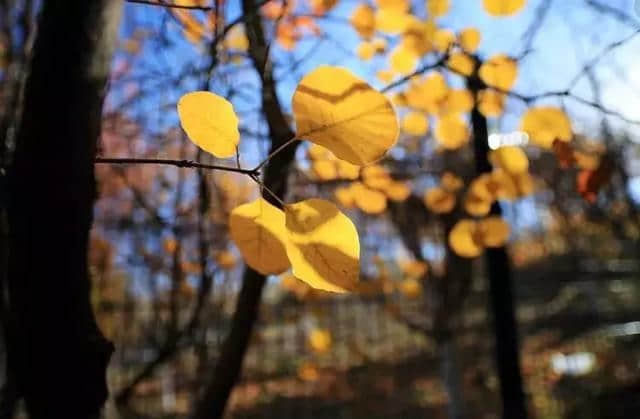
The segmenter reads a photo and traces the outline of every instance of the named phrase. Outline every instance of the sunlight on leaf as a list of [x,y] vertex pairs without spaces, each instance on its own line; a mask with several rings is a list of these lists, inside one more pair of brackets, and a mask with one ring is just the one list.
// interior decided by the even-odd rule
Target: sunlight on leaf
[[331,202],[319,199],[310,199],[285,206],[287,240],[286,245],[286,251],[292,266],[294,275],[314,288],[335,292],[345,292],[352,289],[358,280],[360,271],[360,248],[358,234],[353,222],[345,215]]
[[303,78],[293,96],[292,106],[297,128],[297,137],[322,145],[331,151],[339,158],[357,165],[364,165],[380,159],[396,143],[399,132],[397,117],[391,104],[387,98],[347,70],[339,67],[321,66]]
[[490,15],[495,16],[509,16],[514,14],[520,11],[524,6],[527,0],[483,0],[483,4],[485,9]]
[[230,213],[229,224],[231,236],[246,262],[251,268],[265,275],[270,274],[279,274],[289,269],[290,265],[285,248],[286,237],[285,226],[285,213],[262,198],[260,198],[252,202],[238,206]]
[[560,108],[547,106],[530,108],[522,117],[520,125],[520,129],[528,134],[532,143],[546,149],[551,149],[555,139],[566,142],[570,141],[572,137],[571,123],[567,115]]
[[518,69],[517,62],[513,59],[503,54],[499,54],[492,57],[482,64],[478,72],[479,76],[488,86],[495,87],[499,89],[507,91],[510,90],[515,82],[518,75]]
[[423,136],[427,133],[429,126],[429,122],[426,116],[422,112],[418,112],[414,111],[409,113],[405,115],[402,121],[402,128],[403,132],[409,135],[416,136]]
[[183,95],[178,102],[177,109],[181,124],[190,140],[199,147],[219,158],[227,158],[236,154],[236,149],[239,143],[238,119],[230,102],[223,98],[210,92],[197,91]]

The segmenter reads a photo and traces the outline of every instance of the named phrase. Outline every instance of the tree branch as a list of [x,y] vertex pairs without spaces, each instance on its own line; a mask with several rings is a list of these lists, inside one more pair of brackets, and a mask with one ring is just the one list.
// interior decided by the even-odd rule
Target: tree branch
[[97,164],[149,164],[170,165],[183,168],[193,168],[202,169],[217,170],[240,173],[252,176],[259,176],[260,174],[259,170],[253,169],[245,169],[233,167],[207,164],[189,160],[161,159],[133,158],[110,158],[98,157],[93,161]]

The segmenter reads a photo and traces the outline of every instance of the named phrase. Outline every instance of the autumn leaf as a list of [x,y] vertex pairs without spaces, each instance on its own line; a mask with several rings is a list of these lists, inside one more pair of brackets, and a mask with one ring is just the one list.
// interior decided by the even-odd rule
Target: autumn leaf
[[328,201],[319,199],[310,199],[285,206],[286,226],[286,232],[288,239],[286,243],[286,251],[292,266],[294,275],[314,288],[335,292],[345,292],[353,288],[359,277],[359,260],[360,248],[358,234],[353,222],[341,212],[335,205]]
[[499,17],[504,16],[509,16],[514,14],[518,12],[523,8],[526,3],[526,0],[483,0],[484,9],[491,15]]
[[331,349],[332,343],[332,339],[331,334],[328,330],[324,329],[314,329],[309,333],[308,340],[309,345],[314,352],[322,354],[327,352]]
[[219,158],[227,158],[236,154],[239,142],[238,119],[230,102],[220,96],[204,91],[196,91],[185,94],[181,97],[177,105],[177,109],[181,124],[189,139],[199,147]]
[[492,57],[482,64],[478,72],[479,77],[489,86],[497,88],[506,91],[510,90],[515,82],[518,72],[517,62],[513,59],[503,54],[499,54]]
[[565,112],[556,107],[544,106],[531,108],[523,115],[520,124],[520,130],[526,132],[529,136],[531,142],[545,149],[551,149],[555,140],[569,142],[572,137],[571,123]]
[[347,70],[339,67],[321,66],[303,78],[293,96],[292,106],[297,128],[297,137],[307,139],[328,149],[339,158],[356,165],[364,165],[380,159],[396,143],[399,133],[398,121],[394,109],[386,97]]
[[229,224],[231,236],[246,262],[250,267],[264,275],[273,274],[279,274],[289,269],[290,265],[285,248],[286,237],[285,226],[285,215],[282,210],[275,207],[262,197],[252,202],[238,206],[230,213]]
[[610,158],[605,157],[600,162],[599,166],[594,170],[583,170],[578,173],[576,182],[579,194],[588,202],[594,203],[601,188],[609,182],[613,169],[613,164]]

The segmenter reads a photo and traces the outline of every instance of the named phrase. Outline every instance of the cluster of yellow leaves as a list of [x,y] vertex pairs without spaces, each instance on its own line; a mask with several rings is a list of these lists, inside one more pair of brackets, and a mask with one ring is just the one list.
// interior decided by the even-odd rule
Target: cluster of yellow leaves
[[439,186],[432,188],[425,192],[423,199],[427,208],[433,212],[439,214],[449,213],[453,210],[456,204],[456,195],[463,185],[462,179],[449,172],[445,172],[442,177]]
[[339,203],[345,207],[350,208],[356,207],[367,214],[378,214],[384,212],[387,207],[387,199],[398,202],[406,200],[409,196],[411,192],[410,188],[405,182],[394,180],[383,166],[377,165],[365,166],[361,171],[361,176],[359,181],[353,182],[349,185],[336,188],[334,194]]
[[[314,288],[335,292],[343,292],[354,289],[359,277],[359,238],[354,224],[333,203],[319,199],[312,199],[284,205],[284,211],[262,198],[239,206],[231,212],[229,219],[230,234],[248,265],[262,274],[280,274],[291,267],[294,275]],[[352,165],[363,166],[378,160],[396,143],[399,131],[395,111],[387,98],[346,70],[338,67],[321,66],[303,78],[294,93],[292,106],[297,129],[296,139],[304,138],[327,149],[338,158]],[[208,92],[193,92],[182,96],[177,106],[181,124],[188,136],[196,145],[218,157],[225,158],[235,155],[239,143],[238,120],[231,104],[223,98]],[[363,172],[363,181],[380,187],[380,178],[374,174],[376,166],[367,166]],[[393,193],[398,196],[405,193],[397,184]],[[312,153],[322,154],[323,150],[316,147]]]
[[307,151],[307,155],[311,163],[311,171],[314,178],[319,181],[346,180],[354,180],[359,177],[360,167],[338,158],[326,148],[316,144],[312,144]]
[[[276,36],[276,41],[280,47],[286,50],[293,50],[305,34],[318,35],[321,33],[321,28],[315,23],[315,17],[322,16],[335,7],[337,0],[312,0],[308,2],[311,10],[309,14],[306,10],[299,14],[294,14],[298,5],[296,1],[292,0],[285,1],[281,0],[272,0],[262,5],[262,13],[264,17],[271,20],[278,21]],[[306,1],[302,6],[307,5]]]
[[[188,41],[198,45],[204,38],[211,37],[217,25],[225,23],[213,11],[207,12],[204,16],[201,12],[178,8],[171,8],[170,11],[183,28],[183,35]],[[174,2],[182,6],[207,6],[208,0],[179,0]]]
[[535,191],[535,183],[532,176],[528,172],[529,163],[526,155],[520,148],[513,146],[505,146],[491,153],[489,157],[495,169],[490,173],[483,174],[472,181],[468,188],[464,206],[467,213],[474,216],[484,216],[488,214],[493,203],[497,200],[515,200],[531,194]]
[[473,258],[479,256],[486,247],[501,247],[507,242],[510,232],[510,227],[501,217],[493,216],[477,221],[469,219],[459,220],[449,233],[448,242],[450,247],[457,255],[467,258]]

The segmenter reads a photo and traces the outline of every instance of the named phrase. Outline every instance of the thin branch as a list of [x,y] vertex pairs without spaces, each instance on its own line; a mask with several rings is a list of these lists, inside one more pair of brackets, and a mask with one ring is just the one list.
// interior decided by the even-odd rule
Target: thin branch
[[124,0],[129,3],[148,5],[168,8],[181,9],[185,9],[206,11],[210,11],[214,9],[209,6],[187,5],[180,5],[172,3],[166,3],[162,1],[142,0]]
[[97,164],[149,164],[170,165],[185,168],[194,168],[226,171],[240,173],[248,175],[257,176],[260,174],[259,169],[243,169],[234,167],[206,164],[194,161],[188,160],[158,159],[136,158],[108,158],[98,157],[93,161]]
[[281,145],[268,155],[253,171],[256,172],[258,171],[275,156],[288,146],[294,142],[298,140],[298,138],[294,137],[293,137]]

